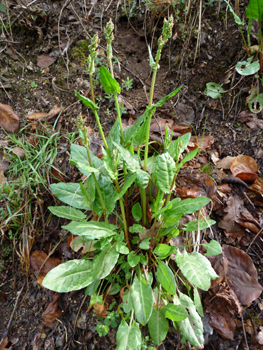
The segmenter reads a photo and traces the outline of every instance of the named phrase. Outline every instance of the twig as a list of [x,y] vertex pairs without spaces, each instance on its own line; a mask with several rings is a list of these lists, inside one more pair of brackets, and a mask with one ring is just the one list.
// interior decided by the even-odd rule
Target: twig
[[75,329],[78,317],[81,309],[87,297],[87,295],[84,296],[86,297],[84,297],[82,302],[78,310],[77,316],[76,316],[73,329],[73,333],[72,335],[74,340],[74,337]]
[[253,239],[250,244],[246,251],[247,254],[249,250],[250,249],[254,242],[257,238],[262,232],[263,230],[263,226]]
[[246,345],[246,349],[249,350],[248,342],[247,341],[246,332],[244,322],[243,316],[241,311],[240,316],[242,321],[242,325],[244,336],[245,341]]
[[12,320],[14,316],[15,311],[17,308],[19,299],[22,292],[26,283],[24,283],[21,289],[17,294],[17,296],[15,304],[11,315],[8,323],[6,333],[7,331],[6,337],[8,333],[11,326]]
[[201,30],[202,13],[202,0],[200,0],[200,4],[199,21],[198,34],[196,48],[194,58],[194,65],[196,60],[197,54],[198,50],[199,52],[200,46]]

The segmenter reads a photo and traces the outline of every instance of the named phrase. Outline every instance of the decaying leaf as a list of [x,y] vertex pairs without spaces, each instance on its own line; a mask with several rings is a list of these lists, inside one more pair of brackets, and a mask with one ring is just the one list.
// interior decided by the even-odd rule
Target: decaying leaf
[[19,117],[13,110],[11,106],[3,104],[0,103],[0,126],[5,130],[8,132],[16,132],[19,128]]
[[[49,257],[46,261],[47,255],[44,251],[35,251],[31,254],[30,258],[30,262],[32,270],[37,274],[41,275],[41,276],[45,277],[48,272],[52,269],[57,266],[61,263],[60,259],[55,258],[51,258]],[[38,270],[42,269],[41,270],[41,271]]]
[[243,180],[244,181],[250,182],[254,182],[258,177],[259,176],[255,173],[258,171],[258,167],[256,162],[252,157],[244,155],[240,155],[236,157],[235,157],[231,165],[230,169],[233,175]]
[[50,302],[47,308],[43,313],[42,318],[42,324],[46,326],[50,326],[55,320],[57,318],[62,314],[62,312],[59,308],[57,302],[57,301],[60,295],[61,294],[57,293],[55,294],[54,294],[52,302]]
[[35,121],[37,120],[41,121],[45,119],[49,121],[50,120],[57,116],[62,110],[64,108],[60,107],[55,107],[47,113],[40,112],[36,112],[25,116],[25,118],[31,121]]
[[226,169],[230,169],[232,163],[235,158],[235,157],[228,156],[222,159],[217,163],[217,167],[219,168]]
[[258,128],[263,129],[263,120],[259,119],[258,119],[256,114],[249,111],[242,111],[238,116],[237,121],[240,123],[246,123],[249,128],[254,129]]
[[20,147],[16,147],[12,149],[12,152],[18,156],[19,157],[23,157],[25,155],[25,151],[21,148]]
[[215,141],[213,136],[191,136],[190,143],[189,141],[188,149],[191,151],[197,148],[201,150],[206,150],[211,149],[212,146],[214,142]]
[[8,161],[4,160],[4,153],[1,152],[0,155],[0,171],[4,171],[3,172],[7,169],[8,169],[10,163]]
[[55,58],[48,55],[39,55],[37,59],[37,63],[38,67],[42,68],[46,68],[53,64],[55,60]]
[[253,201],[255,205],[258,205],[263,207],[263,180],[262,178],[258,178],[249,188],[248,194],[249,198]]

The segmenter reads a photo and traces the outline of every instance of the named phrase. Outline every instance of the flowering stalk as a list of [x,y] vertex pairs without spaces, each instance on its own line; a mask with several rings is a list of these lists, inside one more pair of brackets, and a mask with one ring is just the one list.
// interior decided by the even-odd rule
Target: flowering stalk
[[92,99],[93,103],[95,103],[94,90],[93,86],[93,82],[92,75],[94,74],[95,70],[95,61],[98,55],[98,51],[97,49],[100,40],[98,36],[98,33],[96,33],[91,40],[91,44],[88,46],[90,53],[90,54],[87,60],[88,64],[88,68],[90,85]]

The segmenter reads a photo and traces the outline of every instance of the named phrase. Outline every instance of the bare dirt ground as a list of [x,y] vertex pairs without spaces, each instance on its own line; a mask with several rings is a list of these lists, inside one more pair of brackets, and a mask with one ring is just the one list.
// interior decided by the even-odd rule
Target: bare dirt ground
[[[133,88],[128,90],[122,89],[122,97],[133,106],[123,116],[127,123],[139,116],[147,104],[151,79],[147,44],[155,52],[162,21],[168,6],[161,4],[158,11],[145,13],[139,8],[133,17],[127,17],[123,12],[121,2],[109,1],[77,1],[55,2],[48,1],[35,2],[41,12],[32,14],[13,1],[7,2],[12,14],[6,40],[0,40],[0,103],[10,105],[20,117],[20,133],[32,132],[33,128],[25,116],[34,112],[47,112],[57,107],[63,107],[63,113],[47,122],[46,126],[50,131],[55,124],[55,130],[64,135],[58,145],[59,152],[55,165],[63,172],[65,181],[72,181],[77,173],[68,162],[69,150],[68,134],[76,131],[76,118],[80,113],[86,118],[86,122],[94,132],[94,147],[99,146],[93,114],[77,101],[74,90],[89,95],[89,86],[87,73],[88,41],[97,31],[101,39],[99,55],[100,62],[107,64],[102,29],[111,17],[115,25],[115,39],[113,43],[114,67],[116,78],[121,85],[123,79],[133,79]],[[258,127],[252,129],[238,121],[238,114],[246,109],[245,101],[252,82],[250,77],[241,81],[235,76],[236,88],[218,100],[211,100],[205,95],[206,82],[222,83],[229,69],[245,56],[240,33],[224,5],[218,16],[215,6],[204,6],[202,16],[202,30],[200,45],[195,59],[197,37],[189,20],[182,33],[178,22],[175,26],[175,34],[164,50],[155,88],[155,100],[158,100],[182,84],[182,91],[156,112],[158,118],[172,120],[175,124],[190,123],[193,134],[210,136],[214,144],[205,152],[209,163],[211,154],[216,152],[219,158],[243,154],[253,157],[257,162],[259,175],[263,173],[263,143],[262,130]],[[2,265],[0,276],[0,340],[8,336],[7,348],[15,350],[66,349],[114,349],[116,345],[114,328],[104,337],[100,337],[94,328],[97,322],[91,311],[87,312],[89,305],[89,297],[85,297],[82,291],[57,296],[39,286],[31,269],[26,272],[17,255],[18,245],[14,250],[10,249],[12,242],[6,231],[2,231],[0,250]],[[32,251],[44,249],[48,250],[61,239],[61,223],[52,219],[46,227],[44,240],[39,227]],[[205,349],[243,349],[245,345],[242,325],[236,331],[235,340],[225,340],[216,332],[208,338]],[[96,88],[96,97],[101,96],[99,100],[101,121],[106,132],[115,120],[113,103],[106,98],[98,84]],[[43,322],[43,313],[52,301],[56,300],[56,306],[61,312],[58,320],[47,326]],[[159,349],[188,349],[180,344],[177,334],[171,332]],[[259,283],[262,283],[262,242],[250,255],[259,273]],[[64,259],[72,256],[64,240],[53,257]],[[262,319],[258,305],[259,301],[255,301],[244,313],[257,315],[262,325]],[[39,68],[39,56],[45,55],[44,62],[52,52],[53,63],[45,68]],[[51,194],[41,192],[45,202],[44,213],[52,202]],[[198,24],[198,7],[194,5],[191,20]],[[221,244],[228,240],[219,227],[217,232]],[[261,349],[260,345],[253,344],[248,333],[249,349]],[[7,136],[2,130],[0,143],[2,149]],[[247,2],[240,4],[240,10],[243,14]]]

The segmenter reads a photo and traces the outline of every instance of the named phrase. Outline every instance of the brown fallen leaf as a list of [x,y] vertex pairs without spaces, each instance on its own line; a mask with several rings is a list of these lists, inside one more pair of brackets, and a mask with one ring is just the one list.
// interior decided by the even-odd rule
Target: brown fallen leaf
[[18,131],[19,127],[19,117],[13,110],[11,106],[3,104],[0,103],[0,126],[5,130],[8,132],[14,132]]
[[9,341],[9,339],[10,338],[6,337],[1,341],[0,346],[0,350],[5,350],[7,345],[8,345]]
[[39,120],[40,121],[44,120],[44,119],[48,121],[52,119],[60,113],[63,109],[62,107],[55,107],[47,113],[40,112],[36,112],[25,116],[25,118],[31,121],[35,121]]
[[166,127],[167,126],[170,131],[171,129],[173,124],[173,120],[169,120],[160,118],[155,118],[157,119],[153,119],[151,123],[150,130],[151,133],[158,133],[162,135],[164,135]]
[[231,165],[230,169],[233,175],[237,177],[238,177],[244,181],[249,182],[254,182],[258,177],[259,176],[255,173],[258,171],[258,167],[256,162],[252,157],[244,155],[240,155],[236,157],[235,157]]
[[203,150],[211,149],[212,146],[214,142],[215,141],[213,136],[203,136],[205,137],[199,136],[191,136],[190,141],[187,148],[191,151],[192,151],[198,147],[198,149]]
[[39,55],[37,59],[37,63],[38,67],[42,68],[46,68],[53,64],[55,60],[55,58],[48,55]]
[[42,318],[42,324],[46,326],[50,326],[55,320],[57,318],[62,314],[62,310],[60,310],[58,306],[57,301],[60,295],[59,293],[55,293],[53,297],[53,298],[52,302],[50,302],[47,308],[43,313]]
[[257,118],[257,115],[249,111],[242,111],[238,116],[237,121],[240,123],[246,123],[249,128],[254,129],[258,128],[263,129],[263,120]]
[[[48,272],[52,269],[57,266],[61,263],[60,259],[55,258],[51,258],[49,257],[46,261],[47,256],[47,254],[43,251],[35,251],[31,254],[30,259],[30,264],[33,271],[42,276],[45,277]],[[46,259],[44,266],[43,264]],[[42,265],[43,265],[42,269],[41,267]],[[40,269],[41,268],[41,272],[40,270],[39,272]]]
[[12,149],[12,152],[17,155],[17,156],[21,158],[22,157],[25,155],[25,151],[21,148],[20,147],[16,147]]
[[8,169],[10,163],[8,161],[4,160],[4,154],[2,151],[0,154],[0,171],[6,171],[4,170]]
[[235,158],[235,157],[228,156],[224,158],[218,161],[220,162],[217,163],[217,167],[219,168],[226,169],[230,169],[232,163]]

